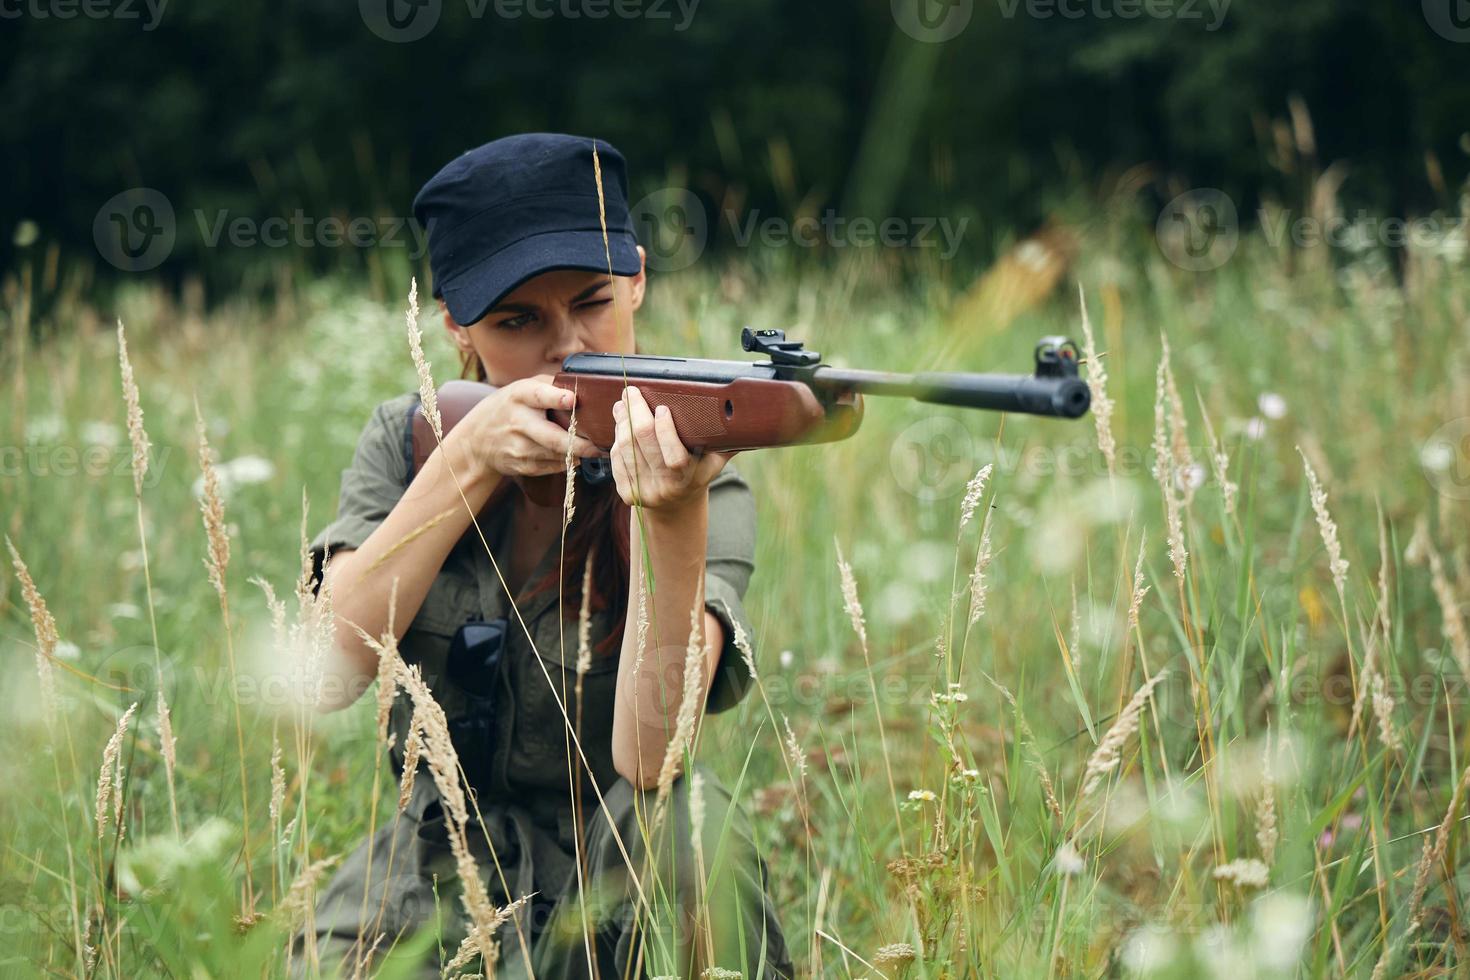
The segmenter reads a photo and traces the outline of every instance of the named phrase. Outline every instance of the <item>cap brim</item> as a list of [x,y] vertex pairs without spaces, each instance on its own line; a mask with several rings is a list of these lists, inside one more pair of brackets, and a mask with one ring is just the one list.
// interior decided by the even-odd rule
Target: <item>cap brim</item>
[[576,269],[597,272],[608,272],[610,254],[613,275],[629,276],[637,274],[641,269],[634,236],[629,232],[609,229],[606,250],[601,230],[557,231],[529,237],[506,247],[442,286],[443,299],[452,318],[462,326],[478,322],[500,300],[519,285],[544,272],[560,269]]

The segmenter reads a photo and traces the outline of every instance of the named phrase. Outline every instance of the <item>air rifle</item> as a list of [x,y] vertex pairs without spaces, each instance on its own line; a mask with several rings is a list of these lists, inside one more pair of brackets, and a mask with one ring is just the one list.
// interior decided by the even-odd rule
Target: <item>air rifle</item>
[[[1042,337],[1035,348],[1033,375],[942,372],[899,373],[877,370],[839,368],[821,363],[821,355],[775,329],[745,329],[741,336],[742,349],[765,355],[767,360],[753,362],[646,355],[584,352],[568,356],[552,383],[576,393],[577,433],[607,452],[615,439],[612,405],[623,397],[624,384],[636,385],[651,409],[666,404],[681,441],[695,454],[710,450],[722,452],[837,441],[853,435],[862,422],[864,394],[906,397],[928,403],[1065,418],[1080,418],[1090,407],[1090,388],[1078,375],[1078,351],[1073,341],[1061,336]],[[445,383],[436,394],[445,433],[496,388],[484,383],[458,380]],[[553,506],[565,497],[565,473],[516,478],[515,483],[538,505]],[[423,465],[437,444],[423,413],[414,412],[412,440],[415,473]],[[613,479],[608,458],[592,457],[580,460],[582,477],[593,485]],[[554,409],[547,417],[569,429],[571,410]]]

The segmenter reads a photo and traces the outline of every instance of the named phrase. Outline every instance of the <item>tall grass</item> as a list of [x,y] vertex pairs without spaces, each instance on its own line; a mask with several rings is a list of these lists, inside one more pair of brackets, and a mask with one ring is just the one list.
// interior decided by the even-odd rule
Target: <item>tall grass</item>
[[[748,605],[758,635],[742,639],[759,682],[738,708],[701,724],[697,752],[753,816],[789,942],[804,976],[1432,975],[1465,969],[1463,838],[1470,571],[1464,437],[1470,430],[1470,285],[1463,266],[1412,252],[1400,282],[1378,255],[1288,254],[1251,235],[1218,271],[1187,274],[1164,261],[1136,222],[1079,230],[1067,276],[1008,259],[962,294],[892,279],[886,267],[770,270],[761,256],[656,282],[638,327],[646,350],[735,358],[742,324],[781,326],[837,364],[915,369],[1025,371],[1037,336],[1083,333],[1104,417],[1069,423],[871,399],[859,434],[839,444],[740,454],[735,464],[757,492],[761,533]],[[227,305],[206,315],[147,285],[123,293],[106,319],[76,300],[8,291],[6,411],[12,434],[1,479],[7,532],[35,587],[8,586],[0,618],[13,653],[5,697],[4,851],[0,853],[0,963],[7,971],[116,976],[278,974],[330,861],[396,815],[398,787],[386,786],[377,698],[321,718],[301,709],[302,660],[322,615],[299,590],[303,487],[309,532],[332,515],[340,470],[372,405],[419,384],[396,305],[358,298],[344,279],[285,292],[271,309]],[[247,578],[298,586],[296,611],[242,587]],[[132,381],[121,384],[111,313],[125,322]],[[29,310],[43,306],[58,340],[27,343]],[[376,959],[389,972],[434,942],[388,950]],[[134,475],[133,400],[150,465]],[[438,730],[428,704],[414,731],[431,746]],[[451,356],[433,330],[422,339],[431,361]],[[417,678],[389,662],[383,676],[412,687]]]

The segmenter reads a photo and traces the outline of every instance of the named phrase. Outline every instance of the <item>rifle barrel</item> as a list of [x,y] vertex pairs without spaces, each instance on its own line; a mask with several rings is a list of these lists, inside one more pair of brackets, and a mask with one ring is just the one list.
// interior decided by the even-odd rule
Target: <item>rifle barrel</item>
[[922,402],[1036,415],[1076,418],[1085,414],[1090,405],[1090,390],[1086,382],[1076,377],[981,373],[927,372],[911,374],[859,369],[843,369],[820,366],[815,369],[814,378],[819,383],[836,388],[883,396],[909,397]]

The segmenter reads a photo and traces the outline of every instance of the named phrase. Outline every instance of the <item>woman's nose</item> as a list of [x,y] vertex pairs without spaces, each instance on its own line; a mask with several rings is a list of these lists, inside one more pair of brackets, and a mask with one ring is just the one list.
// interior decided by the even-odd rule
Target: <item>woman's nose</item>
[[549,352],[550,358],[559,369],[565,359],[573,354],[578,353],[587,349],[580,337],[573,334],[561,337]]

